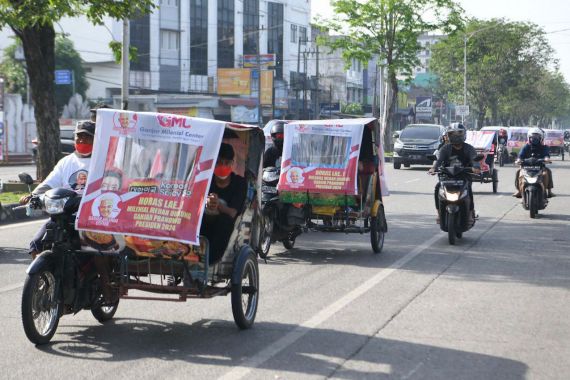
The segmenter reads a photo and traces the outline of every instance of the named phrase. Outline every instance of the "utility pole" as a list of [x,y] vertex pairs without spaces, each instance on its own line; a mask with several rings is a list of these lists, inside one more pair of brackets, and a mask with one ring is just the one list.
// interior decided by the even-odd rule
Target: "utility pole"
[[307,110],[307,60],[308,52],[305,48],[304,54],[303,52],[304,66],[304,71],[303,90],[303,119],[308,119]]
[[300,116],[299,95],[299,82],[298,84],[300,73],[300,66],[301,46],[301,37],[299,37],[298,44],[298,49],[297,70],[297,77],[295,83],[296,100],[295,104],[296,110],[296,118],[300,120]]
[[263,126],[263,119],[261,101],[261,76],[262,78],[261,72],[260,49],[260,34],[263,26],[259,26],[257,33],[257,55],[256,59],[258,75],[258,91],[257,104],[258,120],[258,124],[261,129]]
[[319,92],[320,94],[319,83],[319,47],[317,44],[316,49],[316,79],[315,100],[315,104],[316,102],[314,118],[319,120],[320,116],[320,99]]
[[122,63],[122,76],[121,99],[121,105],[123,110],[128,110],[129,82],[129,54],[130,46],[129,23],[129,19],[123,19],[122,46],[122,55],[121,59]]

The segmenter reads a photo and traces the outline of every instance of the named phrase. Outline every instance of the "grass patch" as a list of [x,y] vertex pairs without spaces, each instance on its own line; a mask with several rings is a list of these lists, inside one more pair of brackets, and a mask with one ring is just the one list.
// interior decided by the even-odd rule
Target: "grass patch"
[[19,199],[24,195],[28,193],[22,192],[3,192],[1,193],[0,194],[0,203],[5,204],[18,203]]
[[393,152],[384,152],[384,156],[387,157],[393,157]]

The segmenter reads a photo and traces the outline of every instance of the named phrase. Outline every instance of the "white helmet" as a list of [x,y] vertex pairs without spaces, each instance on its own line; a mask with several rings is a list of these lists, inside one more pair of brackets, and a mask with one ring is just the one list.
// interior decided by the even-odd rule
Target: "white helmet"
[[541,129],[537,127],[534,127],[529,129],[527,133],[528,141],[529,143],[533,145],[537,145],[541,144],[544,138],[544,133]]

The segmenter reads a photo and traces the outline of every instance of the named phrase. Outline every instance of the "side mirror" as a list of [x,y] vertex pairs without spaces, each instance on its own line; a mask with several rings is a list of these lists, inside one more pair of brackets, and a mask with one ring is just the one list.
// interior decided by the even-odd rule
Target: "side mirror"
[[18,175],[20,182],[21,182],[27,185],[32,185],[34,182],[33,178],[27,173],[23,172],[22,172],[18,174]]
[[482,161],[485,156],[482,154],[477,154],[474,160],[475,162],[479,162]]
[[399,132],[395,132],[393,135],[394,140],[395,139],[398,139],[400,134]]
[[435,155],[431,154],[429,155],[427,155],[426,158],[431,161],[436,161],[437,157]]

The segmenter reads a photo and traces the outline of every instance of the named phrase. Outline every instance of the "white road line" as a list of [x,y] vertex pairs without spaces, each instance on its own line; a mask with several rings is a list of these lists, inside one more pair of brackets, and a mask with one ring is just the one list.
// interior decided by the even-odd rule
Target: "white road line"
[[41,219],[43,220],[38,220],[20,223],[11,224],[3,226],[0,226],[0,230],[11,229],[28,226],[36,224],[45,223],[46,219]]
[[225,374],[219,379],[228,380],[234,380],[243,378],[250,372],[272,358],[304,336],[312,329],[326,321],[346,306],[371,289],[417,256],[436,242],[442,238],[443,234],[437,234],[415,248],[403,257],[387,268],[382,270],[362,284],[325,308],[284,336],[254,356]]
[[14,284],[10,285],[0,288],[0,293],[8,292],[14,290],[16,290],[24,286],[22,285],[24,284]]
[[409,180],[404,182],[406,183],[410,183],[420,181],[420,179],[418,178],[414,178],[416,179]]

